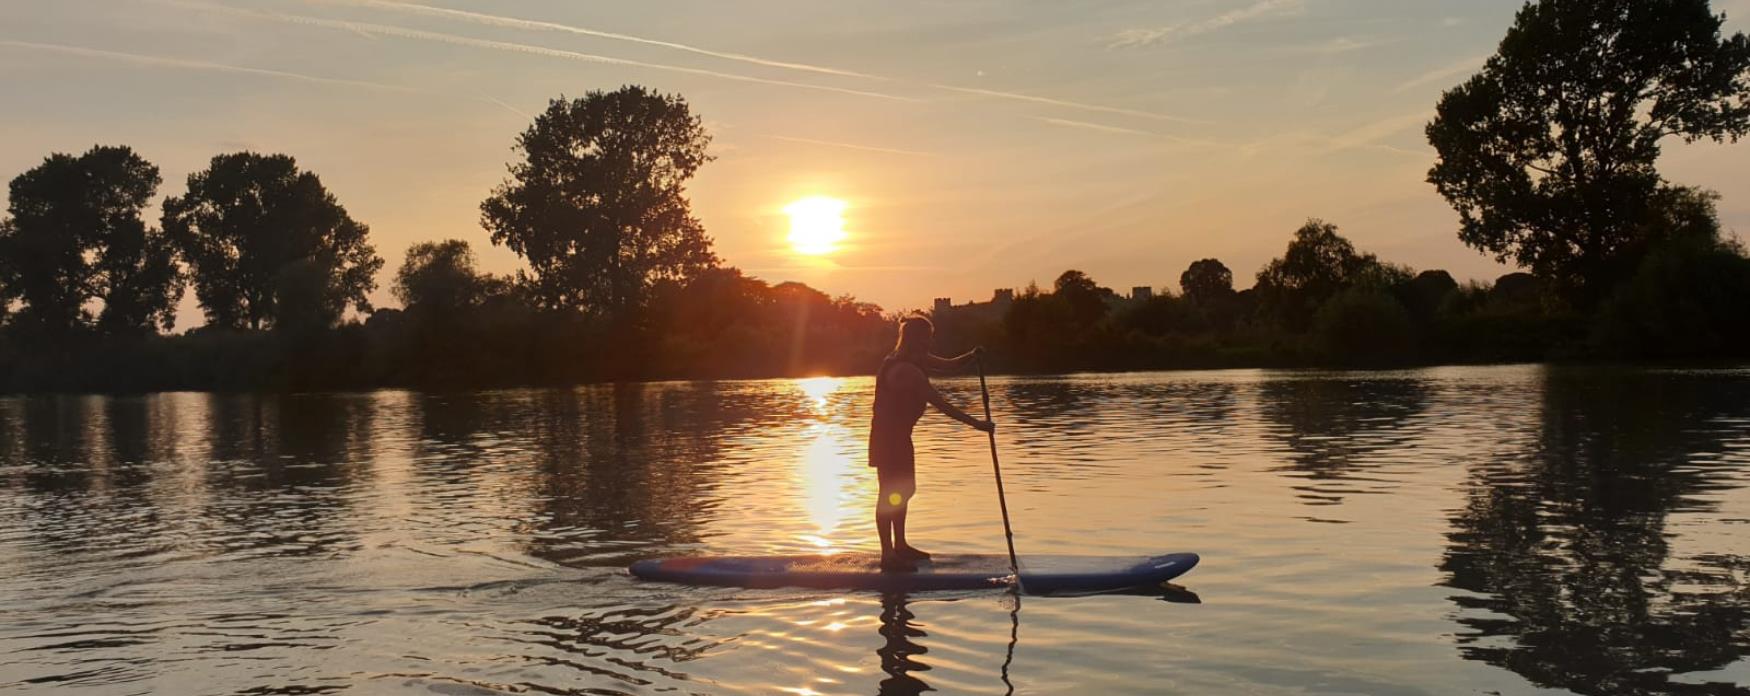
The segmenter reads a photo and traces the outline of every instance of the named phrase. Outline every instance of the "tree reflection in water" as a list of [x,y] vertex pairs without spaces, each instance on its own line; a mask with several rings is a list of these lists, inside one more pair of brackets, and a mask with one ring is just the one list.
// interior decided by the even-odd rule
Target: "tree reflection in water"
[[1288,462],[1280,469],[1285,475],[1300,481],[1293,486],[1303,503],[1318,506],[1341,506],[1348,494],[1389,491],[1389,487],[1366,487],[1367,470],[1378,467],[1390,453],[1413,446],[1422,433],[1423,424],[1419,419],[1429,405],[1428,386],[1423,379],[1389,375],[1365,376],[1355,373],[1328,376],[1317,373],[1291,373],[1259,385],[1260,412],[1267,427],[1265,437],[1279,442]]
[[1701,496],[1727,486],[1722,440],[1734,431],[1720,416],[1731,413],[1734,382],[1695,377],[1550,369],[1543,384],[1541,408],[1530,425],[1540,429],[1535,446],[1515,460],[1482,463],[1471,472],[1466,504],[1455,516],[1441,567],[1448,586],[1466,592],[1455,597],[1462,655],[1511,670],[1539,685],[1589,694],[1750,694],[1744,687],[1672,675],[1721,669],[1750,650],[1750,593],[1740,579],[1750,572],[1750,558],[1713,554],[1689,558],[1672,557],[1670,519],[1673,513],[1707,512],[1714,504]]

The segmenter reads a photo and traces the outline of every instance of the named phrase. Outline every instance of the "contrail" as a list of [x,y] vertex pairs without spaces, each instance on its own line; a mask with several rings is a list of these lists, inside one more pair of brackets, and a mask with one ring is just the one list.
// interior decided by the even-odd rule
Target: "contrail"
[[1206,124],[1210,122],[1157,113],[1032,95],[1021,93],[934,83],[919,83],[902,79],[817,65],[781,61],[743,54],[713,50],[690,45],[557,23],[420,5],[392,0],[305,0],[309,2],[338,2],[394,11],[449,18],[490,26],[545,31],[555,31],[661,47],[754,65],[903,84],[918,84],[935,89],[985,97],[1047,105],[1061,108],[1191,124]]
[[498,106],[527,120],[534,120],[534,116],[508,103],[496,98],[482,94],[479,98],[484,101]]
[[1233,144],[1194,139],[1150,131],[1112,126],[1104,124],[1048,117],[1037,117],[1033,119],[1049,124],[1059,126],[1085,129],[1109,133],[1145,136],[1187,145],[1193,145],[1217,148],[1234,148]]
[[746,82],[837,93],[896,101],[917,102],[915,98],[877,92],[764,78],[740,74],[631,60],[532,45],[483,39],[389,25],[326,19],[304,16],[247,10],[203,3],[174,1],[170,4],[192,9],[237,15],[288,23],[412,39],[603,64],[628,66]]
[[722,59],[743,62],[756,65],[831,75],[877,80],[890,79],[875,75],[823,66],[775,60],[739,53],[720,51],[679,43],[544,21],[525,19],[388,0],[307,0],[324,4],[339,3],[430,16],[443,17],[490,26],[531,30],[560,32],[660,47]]
[[1080,110],[1123,115],[1155,120],[1192,124],[1209,124],[1205,121],[1138,110],[1083,103],[1017,93],[942,84],[929,84],[934,88],[974,95],[1036,103]]
[[301,81],[407,93],[434,94],[420,89],[389,84],[347,79],[322,77],[283,71],[177,58],[103,50],[69,45],[8,40],[0,40],[0,46],[54,52],[85,57],[113,59],[137,64],[186,69],[236,73]]
[[[1360,126],[1327,139],[1328,153],[1351,148],[1375,145],[1380,140],[1413,127],[1424,125],[1436,115],[1432,110],[1386,118]],[[1420,156],[1427,153],[1414,153]],[[1398,148],[1402,152],[1409,152]]]
[[864,151],[912,156],[935,157],[936,153],[855,144],[813,139],[769,134],[754,134],[760,137],[783,141]]
[[1180,23],[1155,29],[1139,30],[1134,29],[1122,32],[1109,44],[1108,48],[1139,47],[1161,42],[1176,37],[1192,37],[1220,30],[1243,22],[1271,16],[1283,10],[1292,12],[1304,9],[1304,0],[1263,0],[1247,7],[1233,10],[1203,21],[1192,23]]
[[1156,136],[1157,134],[1151,132],[1140,130],[1072,120],[1044,117],[1036,117],[1039,121],[1054,125],[1091,130],[1108,133],[1147,136]]
[[1394,89],[1393,93],[1402,93],[1422,86],[1427,84],[1456,78],[1467,73],[1472,73],[1481,69],[1487,62],[1490,56],[1484,55],[1468,58],[1424,73],[1401,84]]

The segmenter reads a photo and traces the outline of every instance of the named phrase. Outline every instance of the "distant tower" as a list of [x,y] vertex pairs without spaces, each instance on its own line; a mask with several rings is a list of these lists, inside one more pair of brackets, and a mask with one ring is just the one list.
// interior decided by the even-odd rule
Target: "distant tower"
[[953,307],[951,298],[935,298],[933,314],[936,316],[945,316]]
[[1154,292],[1152,287],[1144,286],[1134,286],[1131,292],[1131,300],[1141,302],[1151,300],[1154,296]]
[[992,303],[1000,307],[1006,307],[1013,303],[1014,295],[1014,291],[1011,287],[1010,288],[996,289],[993,294]]

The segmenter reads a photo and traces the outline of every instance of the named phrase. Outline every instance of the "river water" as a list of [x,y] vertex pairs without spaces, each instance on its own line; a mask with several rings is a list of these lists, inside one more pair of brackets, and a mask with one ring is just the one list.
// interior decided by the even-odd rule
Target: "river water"
[[[910,595],[693,588],[635,581],[622,570],[633,560],[664,555],[853,552],[873,549],[873,472],[863,464],[871,384],[867,378],[657,384],[451,394],[396,392],[270,396],[190,394],[0,399],[0,693],[176,694],[487,693],[578,694],[1096,694],[1750,694],[1750,371],[1615,370],[1513,366],[1374,373],[1237,371],[994,379],[991,388],[1019,553],[1127,555],[1198,551],[1204,564],[1178,581],[1194,594],[1018,598],[1000,591]],[[909,536],[930,552],[1003,553],[1002,530],[984,436],[932,414],[918,430],[920,482]],[[938,380],[952,399],[976,407],[977,380]]]

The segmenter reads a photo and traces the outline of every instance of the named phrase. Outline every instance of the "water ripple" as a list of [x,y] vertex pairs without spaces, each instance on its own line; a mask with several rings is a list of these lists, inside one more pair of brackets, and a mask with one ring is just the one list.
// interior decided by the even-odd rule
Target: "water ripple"
[[[310,694],[412,690],[450,694],[1229,693],[1529,693],[1750,693],[1750,392],[1750,371],[1480,367],[1375,373],[1248,371],[991,379],[1016,545],[1022,554],[1202,552],[1205,563],[1188,577],[1205,602],[1193,607],[1142,594],[1046,600],[985,593],[907,596],[690,588],[633,581],[622,568],[634,559],[671,554],[871,551],[874,472],[865,465],[870,379],[728,382],[443,393],[0,398],[0,692]],[[985,439],[934,415],[918,426],[919,483],[910,536],[933,552],[1003,553]],[[951,399],[976,404],[977,380],[940,380]]]

